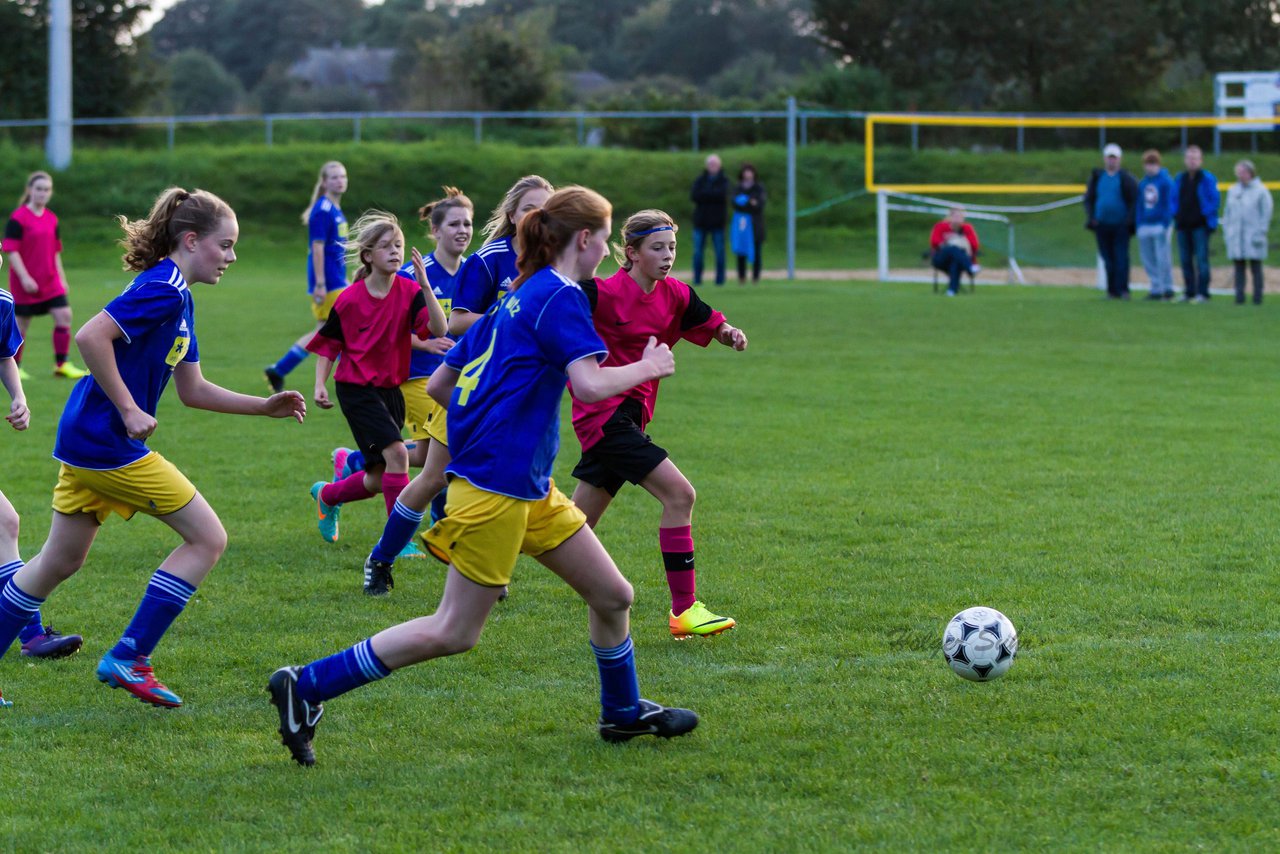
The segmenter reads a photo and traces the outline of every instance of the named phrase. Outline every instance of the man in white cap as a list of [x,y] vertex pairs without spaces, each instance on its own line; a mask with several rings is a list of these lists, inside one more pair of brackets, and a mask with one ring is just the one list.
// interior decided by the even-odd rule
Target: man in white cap
[[1110,142],[1103,150],[1104,168],[1092,170],[1085,197],[1086,227],[1095,232],[1099,254],[1106,270],[1108,298],[1129,300],[1130,238],[1134,232],[1138,193],[1137,182],[1131,174],[1120,168],[1122,152],[1118,145]]

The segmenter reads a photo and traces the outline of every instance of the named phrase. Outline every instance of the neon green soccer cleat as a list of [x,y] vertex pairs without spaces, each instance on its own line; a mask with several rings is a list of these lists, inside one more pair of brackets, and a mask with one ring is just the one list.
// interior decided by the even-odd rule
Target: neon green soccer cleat
[[672,636],[679,641],[692,637],[706,637],[716,635],[735,627],[737,622],[730,617],[716,615],[710,612],[702,602],[697,601],[679,616],[669,611],[669,626]]
[[87,370],[81,368],[68,361],[54,368],[54,375],[69,379],[79,379],[90,374]]

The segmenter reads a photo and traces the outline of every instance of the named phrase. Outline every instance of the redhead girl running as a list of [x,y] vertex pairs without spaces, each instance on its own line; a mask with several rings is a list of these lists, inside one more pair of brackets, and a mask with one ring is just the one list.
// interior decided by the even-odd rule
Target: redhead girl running
[[586,400],[606,399],[638,384],[672,374],[675,365],[667,346],[652,341],[640,358],[623,367],[601,368],[606,347],[594,331],[586,298],[574,280],[590,277],[607,251],[611,210],[608,201],[590,190],[571,186],[552,195],[541,210],[526,216],[520,225],[520,275],[497,309],[480,319],[429,380],[429,391],[439,404],[449,403],[451,451],[448,515],[427,532],[430,549],[450,565],[437,612],[390,628],[341,652],[302,667],[284,666],[271,676],[267,687],[278,712],[281,739],[299,765],[314,765],[313,738],[325,701],[416,663],[467,651],[473,647],[521,552],[529,554],[567,582],[588,604],[588,632],[601,679],[599,736],[616,743],[646,734],[667,738],[690,732],[699,722],[693,711],[665,707],[640,697],[628,617],[633,590],[589,528],[581,511],[556,489],[550,477],[558,444],[560,403],[568,377]]
[[[32,318],[48,314],[53,318],[52,338],[56,376],[79,379],[87,373],[69,361],[72,313],[68,300],[67,279],[62,265],[60,230],[57,217],[47,206],[53,192],[52,178],[47,172],[37,171],[29,175],[22,195],[6,226],[0,248],[10,259],[10,284],[19,333],[25,338]],[[21,347],[14,358],[22,378],[29,378],[21,369],[22,351]]]
[[[655,379],[603,400],[584,399],[573,390],[573,423],[584,452],[573,474],[580,481],[572,497],[594,527],[624,483],[639,484],[663,505],[658,538],[671,596],[669,630],[676,639],[719,634],[736,626],[732,618],[711,613],[696,597],[694,551],[691,524],[696,491],[661,446],[655,445],[644,431],[653,416],[659,382]],[[710,308],[689,285],[669,276],[676,254],[677,225],[669,215],[659,210],[644,210],[630,217],[623,226],[622,268],[610,278],[582,283],[593,308],[594,327],[610,350],[604,366],[627,365],[641,358],[652,338],[672,347],[683,338],[704,347],[713,340],[740,352],[748,346],[747,335],[727,322],[723,314]]]
[[282,392],[265,399],[231,392],[206,380],[201,373],[190,283],[216,284],[236,257],[238,222],[229,206],[211,193],[170,188],[158,198],[146,219],[132,222],[122,218],[125,269],[139,273],[126,289],[80,329],[75,339],[92,374],[77,382],[62,414],[52,455],[62,463],[53,497],[53,521],[43,550],[6,582],[0,593],[0,654],[8,647],[53,590],[82,566],[103,522],[113,513],[128,519],[138,512],[158,517],[184,540],[154,571],[134,617],[118,643],[101,657],[96,673],[99,680],[155,706],[178,707],[183,700],[154,677],[151,653],[225,550],[228,538],[215,511],[177,467],[145,444],[158,427],[155,415],[160,396],[172,377],[185,406],[224,413],[304,420],[306,403],[298,392]]

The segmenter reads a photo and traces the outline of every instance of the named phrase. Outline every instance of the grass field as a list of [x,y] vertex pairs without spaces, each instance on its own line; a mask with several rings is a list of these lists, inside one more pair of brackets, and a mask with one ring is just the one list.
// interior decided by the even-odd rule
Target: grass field
[[[701,491],[696,519],[701,591],[710,606],[739,619],[739,629],[714,641],[674,643],[665,636],[665,588],[656,546],[657,504],[631,488],[602,522],[601,537],[638,590],[633,619],[643,693],[698,709],[703,726],[676,742],[605,746],[594,734],[597,686],[582,607],[562,584],[527,559],[475,652],[411,669],[327,705],[314,770],[296,768],[278,742],[263,684],[276,665],[308,661],[435,606],[443,577],[435,562],[402,563],[393,596],[374,602],[359,594],[360,563],[380,529],[380,504],[349,507],[338,546],[320,542],[306,488],[326,471],[329,449],[350,438],[339,414],[314,410],[304,426],[184,410],[169,392],[152,444],[192,477],[224,519],[231,547],[155,656],[159,675],[188,701],[180,711],[151,710],[95,682],[92,667],[128,621],[147,578],[176,537],[155,520],[109,521],[84,570],[53,595],[45,613],[60,627],[86,634],[86,650],[70,660],[32,664],[11,652],[0,664],[0,687],[17,704],[0,722],[6,797],[0,800],[1,849],[458,850],[978,850],[1274,850],[1280,843],[1275,719],[1277,422],[1273,410],[1279,306],[1112,304],[1083,289],[992,288],[954,301],[931,296],[925,286],[797,282],[703,292],[752,336],[747,354],[680,346],[652,431]],[[221,286],[195,288],[204,374],[237,390],[262,390],[259,369],[306,327],[294,252],[250,239]],[[5,492],[24,515],[23,554],[34,554],[47,530],[53,428],[69,387],[46,377],[47,324],[34,327],[28,352],[33,430],[4,436]],[[979,602],[1004,610],[1022,632],[1022,654],[1008,677],[991,684],[962,683],[945,668],[938,641],[950,615]],[[106,260],[69,269],[80,322],[126,282]],[[567,430],[559,477],[567,486],[576,446]],[[309,389],[310,363],[295,378]]]

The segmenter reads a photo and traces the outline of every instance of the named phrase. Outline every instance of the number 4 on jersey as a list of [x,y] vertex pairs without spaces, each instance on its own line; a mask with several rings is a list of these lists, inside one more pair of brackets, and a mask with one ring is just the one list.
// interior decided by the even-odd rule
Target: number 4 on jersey
[[480,377],[493,354],[496,341],[497,331],[495,328],[487,348],[481,355],[467,363],[463,368],[456,383],[456,389],[458,393],[457,402],[458,406],[466,406],[471,392],[478,386]]

